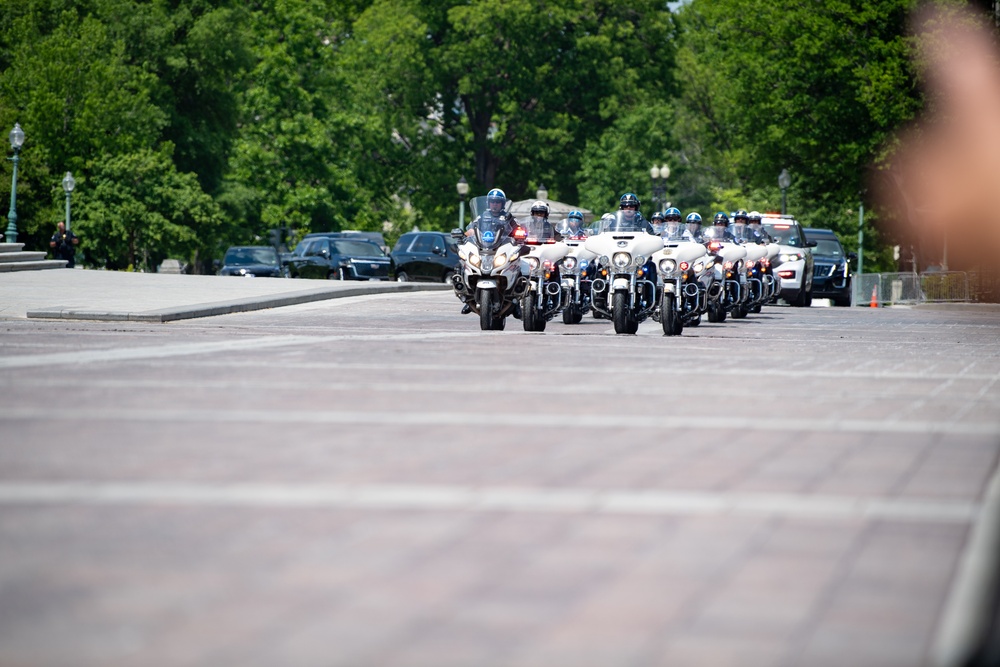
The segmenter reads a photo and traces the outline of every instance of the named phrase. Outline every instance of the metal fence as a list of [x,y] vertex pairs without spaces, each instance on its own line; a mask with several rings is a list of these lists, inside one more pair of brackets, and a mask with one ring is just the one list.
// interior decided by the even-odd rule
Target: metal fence
[[1000,302],[1000,271],[990,269],[985,271],[962,272],[898,273],[862,274],[852,276],[853,305],[858,306],[883,306],[897,304],[909,304],[933,302]]

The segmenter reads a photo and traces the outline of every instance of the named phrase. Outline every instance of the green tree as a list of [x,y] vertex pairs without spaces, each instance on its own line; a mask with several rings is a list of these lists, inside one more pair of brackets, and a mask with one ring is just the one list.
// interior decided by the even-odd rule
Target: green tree
[[178,173],[168,146],[158,152],[146,149],[127,154],[111,155],[97,161],[78,200],[76,222],[82,239],[81,248],[90,263],[114,269],[154,270],[164,258],[173,257],[196,263],[210,257],[215,246],[222,217],[219,207],[201,188],[195,175]]
[[676,132],[693,190],[701,192],[700,199],[726,206],[742,197],[739,207],[775,208],[780,199],[776,181],[781,170],[787,167],[794,181],[788,193],[790,210],[812,225],[831,227],[846,234],[853,223],[847,209],[856,207],[864,187],[866,172],[894,128],[914,115],[922,104],[909,61],[912,44],[906,33],[906,19],[913,0],[858,0],[816,4],[771,4],[758,0],[694,0],[680,11],[681,37],[677,74],[681,85]]

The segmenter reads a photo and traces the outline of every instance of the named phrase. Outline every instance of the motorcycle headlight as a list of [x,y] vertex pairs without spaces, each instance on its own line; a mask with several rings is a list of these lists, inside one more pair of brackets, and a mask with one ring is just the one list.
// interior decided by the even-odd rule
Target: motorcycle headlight
[[537,257],[528,257],[524,260],[527,262],[529,268],[533,271],[539,268],[540,262]]
[[480,266],[481,262],[481,257],[477,254],[470,254],[468,257],[468,261],[471,265],[476,267]]
[[572,257],[566,257],[562,262],[563,267],[568,270],[572,270],[576,267],[577,263],[576,258]]
[[494,259],[494,268],[498,268],[504,266],[507,262],[508,259],[506,253],[499,253]]
[[459,249],[458,255],[459,255],[460,260],[465,261],[468,259],[468,253],[463,249]]
[[631,257],[629,253],[625,252],[618,252],[613,255],[612,262],[615,267],[619,269],[626,269],[631,263]]
[[586,260],[582,260],[579,262],[579,266],[581,270],[581,271],[587,269],[590,263]]
[[704,270],[705,266],[705,265],[704,261],[699,261],[695,263],[694,267],[694,271],[696,274],[700,273]]
[[671,259],[664,259],[660,261],[659,266],[660,271],[666,275],[672,274],[676,268],[676,264],[675,260]]
[[635,263],[640,266],[644,266],[646,262],[646,258],[642,255],[640,255],[635,258]]

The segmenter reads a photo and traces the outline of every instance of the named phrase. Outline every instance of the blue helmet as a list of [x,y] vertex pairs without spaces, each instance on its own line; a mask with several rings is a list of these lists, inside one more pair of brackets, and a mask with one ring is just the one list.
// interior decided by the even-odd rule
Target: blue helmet
[[577,210],[573,210],[568,213],[567,218],[570,219],[578,219],[582,223],[584,219],[583,214]]
[[719,211],[714,216],[713,224],[727,226],[728,228],[729,222],[729,218],[725,212]]
[[740,209],[735,212],[733,216],[733,221],[735,222],[741,220],[745,222],[749,220],[749,215],[747,211],[743,209]]
[[657,211],[652,214],[650,218],[650,222],[661,221],[664,219],[664,214],[661,212]]
[[686,219],[686,223],[695,223],[701,226],[702,222],[702,218],[699,213],[695,212],[691,212]]
[[681,214],[680,210],[674,207],[670,207],[663,214],[665,219],[670,220],[681,221]]
[[489,191],[487,195],[487,203],[490,204],[497,202],[504,204],[506,204],[507,198],[505,194],[502,190],[498,188],[494,188]]
[[628,192],[621,196],[619,204],[619,208],[624,208],[627,206],[633,206],[637,211],[640,207],[641,203],[637,196],[633,192]]

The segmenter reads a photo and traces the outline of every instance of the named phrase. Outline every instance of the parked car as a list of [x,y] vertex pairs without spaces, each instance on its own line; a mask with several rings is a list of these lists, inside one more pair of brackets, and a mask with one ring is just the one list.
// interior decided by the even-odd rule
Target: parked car
[[364,239],[321,235],[307,235],[295,248],[288,261],[288,267],[291,277],[350,280],[390,280],[393,275],[392,259],[377,245]]
[[792,216],[773,214],[765,214],[762,219],[762,223],[767,233],[779,244],[780,250],[772,264],[773,271],[781,281],[777,296],[791,305],[799,307],[807,307],[811,305],[813,284],[814,262],[811,250],[816,244],[807,240],[799,223]]
[[271,246],[232,246],[226,252],[219,274],[223,276],[266,277],[288,277],[288,269],[281,264],[278,252]]
[[829,298],[835,306],[850,306],[852,293],[849,260],[856,258],[856,253],[846,253],[838,238],[831,230],[815,228],[804,228],[804,232],[807,240],[816,244],[812,252],[814,259],[813,282],[813,297]]
[[449,283],[453,274],[457,271],[460,262],[457,252],[457,243],[450,235],[439,232],[410,232],[402,235],[394,247],[391,255],[396,268],[396,278],[400,281],[443,282]]

